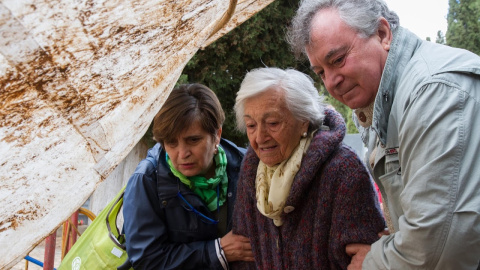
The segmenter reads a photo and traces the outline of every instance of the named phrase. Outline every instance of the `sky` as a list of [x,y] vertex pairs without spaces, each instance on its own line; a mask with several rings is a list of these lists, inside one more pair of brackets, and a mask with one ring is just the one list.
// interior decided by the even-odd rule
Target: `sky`
[[417,35],[422,39],[426,40],[426,37],[430,37],[433,42],[435,42],[438,30],[442,31],[444,35],[446,34],[447,26],[448,0],[384,0],[387,4],[389,8],[397,13],[400,19],[400,25],[408,29]]

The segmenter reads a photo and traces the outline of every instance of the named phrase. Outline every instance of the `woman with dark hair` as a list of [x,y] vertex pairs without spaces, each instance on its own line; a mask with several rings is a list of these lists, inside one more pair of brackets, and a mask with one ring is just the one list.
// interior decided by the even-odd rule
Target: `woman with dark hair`
[[[228,269],[228,262],[239,260],[252,261],[253,257],[248,238],[231,233],[231,220],[236,194],[236,185],[240,166],[245,150],[226,140],[221,138],[222,127],[225,117],[221,106],[213,91],[201,84],[185,84],[174,89],[154,119],[153,134],[157,144],[148,151],[147,159],[141,162],[127,184],[124,199],[124,226],[128,257],[134,269]],[[151,160],[156,166],[148,165]]]

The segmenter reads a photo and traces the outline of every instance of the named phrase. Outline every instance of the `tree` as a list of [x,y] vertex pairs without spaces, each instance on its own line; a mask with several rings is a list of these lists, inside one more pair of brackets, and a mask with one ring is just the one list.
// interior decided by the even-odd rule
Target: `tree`
[[[235,116],[233,110],[236,94],[246,73],[252,69],[266,66],[271,67],[287,68],[291,67],[308,74],[317,81],[317,86],[325,95],[329,96],[320,83],[317,76],[310,70],[310,66],[307,60],[301,61],[295,60],[289,46],[285,40],[286,29],[298,6],[299,0],[277,0],[255,15],[238,27],[195,55],[183,70],[182,82],[197,82],[208,86],[217,94],[226,114],[226,120],[224,124],[222,136],[240,145],[246,145],[248,141],[245,135],[235,130]],[[340,112],[347,121],[351,121],[351,111],[349,116],[348,107],[338,102],[334,102],[332,98],[327,98],[327,101],[332,101],[332,105]],[[352,132],[357,132],[355,128]]]
[[480,54],[480,0],[449,0],[449,11],[447,16],[448,26],[446,35],[447,45],[466,49],[477,54]]

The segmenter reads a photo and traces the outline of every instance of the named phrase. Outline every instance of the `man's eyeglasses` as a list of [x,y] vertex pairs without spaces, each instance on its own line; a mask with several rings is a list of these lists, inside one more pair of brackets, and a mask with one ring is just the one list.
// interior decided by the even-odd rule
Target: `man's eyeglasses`
[[[195,215],[197,215],[201,221],[207,224],[218,224],[219,222],[219,220],[215,220],[206,216],[193,207],[183,196],[179,190],[177,194],[177,196],[188,206],[182,205],[182,207],[187,211],[195,213]],[[219,189],[217,185],[217,217],[219,217]]]

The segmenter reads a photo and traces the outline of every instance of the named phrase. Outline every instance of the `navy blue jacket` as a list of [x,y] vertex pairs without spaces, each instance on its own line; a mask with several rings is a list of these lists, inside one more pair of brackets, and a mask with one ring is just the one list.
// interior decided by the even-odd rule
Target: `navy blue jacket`
[[[158,167],[156,171],[147,159],[140,162],[127,184],[124,196],[123,210],[127,252],[134,269],[223,269],[218,259],[215,247],[215,241],[218,237],[216,225],[204,223],[192,212],[186,210],[183,201],[177,196],[178,190],[193,207],[207,216],[215,219],[202,200],[176,177],[171,172],[165,159],[165,152],[158,143],[148,151],[147,157],[152,157],[157,161]],[[220,144],[225,151],[227,158],[227,173],[229,181],[227,193],[228,216],[227,221],[227,232],[231,230],[231,220],[236,193],[236,187],[240,166],[245,150],[222,138]]]

